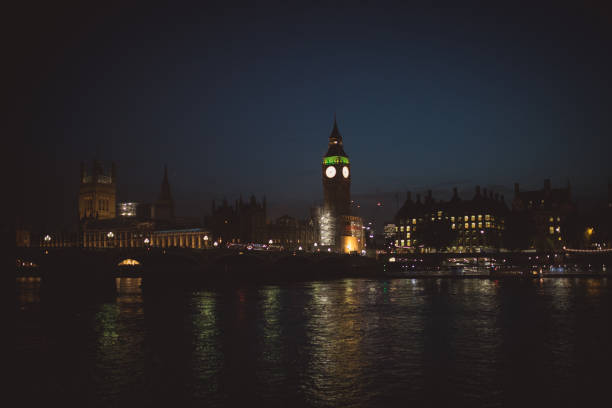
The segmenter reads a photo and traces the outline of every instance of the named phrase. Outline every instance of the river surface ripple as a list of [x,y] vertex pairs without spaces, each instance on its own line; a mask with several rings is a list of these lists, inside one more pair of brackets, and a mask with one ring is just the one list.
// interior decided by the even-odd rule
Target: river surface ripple
[[612,361],[612,283],[606,278],[544,279],[537,280],[441,279],[344,280],[276,285],[232,287],[183,292],[151,293],[141,288],[141,278],[116,278],[117,295],[105,301],[86,301],[86,296],[68,292],[60,301],[47,302],[40,294],[41,281],[36,278],[17,278],[16,348],[18,365],[14,376],[23,406],[59,402],[64,406],[284,406],[288,407],[454,406],[608,406]]

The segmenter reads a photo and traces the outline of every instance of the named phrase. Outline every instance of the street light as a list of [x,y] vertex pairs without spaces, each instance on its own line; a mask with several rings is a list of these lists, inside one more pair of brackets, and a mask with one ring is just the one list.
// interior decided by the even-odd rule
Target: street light
[[114,237],[114,233],[111,231],[107,233],[107,237],[110,239],[112,239]]
[[44,240],[47,243],[51,241],[51,239],[50,235],[45,235]]
[[273,244],[273,240],[271,238],[268,242],[268,244],[271,244],[269,245]]
[[144,239],[144,244],[147,245],[151,242],[150,241],[148,237]]

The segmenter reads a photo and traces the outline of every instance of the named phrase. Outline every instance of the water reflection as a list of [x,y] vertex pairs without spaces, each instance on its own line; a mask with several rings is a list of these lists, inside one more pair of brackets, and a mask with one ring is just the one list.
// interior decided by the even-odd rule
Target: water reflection
[[223,364],[223,354],[220,348],[218,313],[216,308],[217,296],[214,292],[205,291],[198,293],[194,293],[193,298],[192,326],[193,346],[192,368],[196,383],[194,389],[196,399],[203,398],[207,396],[214,395],[219,391],[219,373]]
[[440,279],[346,280],[285,285],[228,287],[190,292],[143,291],[140,279],[120,278],[115,281],[116,299],[93,304],[67,299],[69,307],[44,304],[39,295],[40,280],[18,280],[18,355],[25,368],[16,375],[28,379],[31,389],[23,395],[50,395],[60,401],[103,406],[197,405],[214,406],[243,405],[284,406],[450,406],[517,405],[528,401],[546,406],[576,404],[603,389],[612,358],[609,345],[612,340],[612,288],[606,279],[550,279],[536,280]]

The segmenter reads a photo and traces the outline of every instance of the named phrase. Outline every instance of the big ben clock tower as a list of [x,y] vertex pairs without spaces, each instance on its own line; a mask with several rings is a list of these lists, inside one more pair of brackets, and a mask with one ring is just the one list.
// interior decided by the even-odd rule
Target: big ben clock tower
[[321,245],[335,252],[348,253],[362,252],[363,247],[363,223],[360,217],[351,215],[351,200],[350,196],[351,174],[349,159],[343,148],[343,141],[337,125],[335,116],[333,129],[329,138],[328,149],[322,160],[322,177],[324,201],[319,218],[319,232]]
[[322,176],[324,199],[324,210],[328,211],[335,216],[350,214],[350,192],[351,176],[349,159],[343,148],[343,142],[342,137],[339,131],[335,117],[334,122],[333,129],[329,138],[328,150],[323,158],[322,165]]

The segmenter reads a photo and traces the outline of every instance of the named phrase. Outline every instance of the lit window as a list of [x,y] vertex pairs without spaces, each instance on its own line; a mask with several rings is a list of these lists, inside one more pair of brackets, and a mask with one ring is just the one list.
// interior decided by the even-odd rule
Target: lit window
[[396,225],[395,229],[396,233],[398,231],[398,227]]
[[407,234],[406,232],[406,238],[410,238],[411,233],[410,235],[409,231]]
[[476,228],[475,222],[472,222],[471,227],[472,229]]
[[549,223],[550,221],[552,223],[554,220],[553,216],[552,218],[551,216],[549,219]]
[[553,226],[550,226],[549,228],[549,232],[550,234],[554,234],[554,230]]
[[401,241],[401,246],[403,247],[404,246],[404,242],[406,241],[402,240]]
[[470,218],[466,215],[464,218],[464,221],[468,221],[469,219]]
[[411,246],[411,240],[407,240],[407,246]]
[[453,216],[451,216],[451,222],[455,222],[455,217]]
[[490,220],[490,215],[488,214],[486,215],[485,216],[485,220],[488,221]]
[[437,216],[440,217],[442,216],[442,211],[438,211]]
[[491,224],[490,222],[486,222],[486,228],[490,228]]
[[452,227],[453,230],[456,229],[456,224],[454,223],[453,222]]
[[558,217],[556,218],[557,222],[560,222],[560,217]]
[[465,229],[468,229],[469,227],[469,223],[465,223],[464,226]]
[[478,221],[482,221],[482,215],[478,215]]
[[482,228],[482,222],[479,222],[478,224],[478,228]]
[[475,221],[475,215],[472,215],[471,217],[471,221]]
[[434,221],[435,219],[435,217],[431,217],[431,221]]
[[407,227],[406,225],[406,231],[410,231],[411,229],[412,228],[408,225]]
[[397,240],[395,240],[395,245],[398,246],[399,246],[399,241]]
[[417,223],[415,222],[418,221],[414,218],[413,217],[412,223],[413,225]]
[[403,232],[404,230],[404,226],[400,226],[400,231]]

